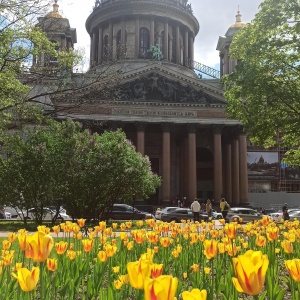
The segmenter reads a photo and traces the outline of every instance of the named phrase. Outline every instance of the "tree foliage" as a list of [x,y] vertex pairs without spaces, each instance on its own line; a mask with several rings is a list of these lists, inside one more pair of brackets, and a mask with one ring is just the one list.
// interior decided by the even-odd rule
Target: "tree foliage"
[[[42,212],[43,208],[54,204],[58,206],[63,204],[71,216],[75,218],[81,217],[98,219],[100,211],[110,206],[117,201],[130,202],[136,197],[145,198],[154,193],[160,182],[160,178],[151,172],[151,166],[147,157],[143,157],[126,138],[125,134],[121,131],[113,132],[105,132],[100,135],[96,133],[92,134],[89,130],[82,130],[80,123],[66,121],[61,123],[50,121],[50,126],[32,128],[22,133],[17,133],[7,139],[3,147],[6,157],[0,159],[0,182],[1,186],[0,197],[2,204],[8,204],[14,207],[29,209],[33,207]],[[42,213],[37,215],[37,222],[42,222]]]
[[[237,32],[230,47],[230,57],[237,60],[238,64],[234,72],[224,77],[223,81],[225,88],[225,96],[228,102],[227,111],[231,117],[241,120],[253,141],[266,147],[272,146],[279,142],[284,146],[293,147],[298,147],[300,143],[300,65],[299,39],[300,35],[300,4],[298,0],[266,0],[260,5],[260,10],[253,21]],[[292,155],[288,161],[293,164],[300,164],[300,160]],[[292,152],[296,154],[298,150]]]

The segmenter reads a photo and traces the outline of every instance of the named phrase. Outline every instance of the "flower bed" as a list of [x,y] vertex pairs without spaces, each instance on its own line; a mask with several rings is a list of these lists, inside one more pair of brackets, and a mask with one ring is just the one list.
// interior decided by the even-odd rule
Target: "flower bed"
[[81,219],[76,223],[67,222],[51,228],[55,237],[50,236],[50,228],[41,225],[33,235],[21,229],[17,233],[9,233],[7,239],[2,241],[2,259],[0,263],[0,293],[8,299],[99,299],[103,300],[134,299],[158,300],[191,299],[226,299],[230,300],[247,299],[299,299],[300,265],[299,221],[287,221],[282,224],[273,223],[267,216],[255,223],[249,223],[243,226],[236,223],[224,224],[224,220],[220,221],[222,225],[217,228],[214,221],[198,223],[184,222],[180,224],[157,222],[153,220],[137,221],[133,224],[140,228],[131,230],[132,222],[107,227],[105,222],[100,222],[98,226],[89,229],[89,236],[84,239],[81,230],[86,220]]

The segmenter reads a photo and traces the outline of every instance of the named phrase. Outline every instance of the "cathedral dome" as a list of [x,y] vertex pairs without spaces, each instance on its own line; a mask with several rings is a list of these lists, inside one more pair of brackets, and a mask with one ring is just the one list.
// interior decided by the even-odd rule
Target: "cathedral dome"
[[63,18],[63,17],[59,12],[58,10],[59,6],[57,3],[57,0],[53,0],[56,2],[53,5],[53,11],[50,12],[44,17],[49,18]]

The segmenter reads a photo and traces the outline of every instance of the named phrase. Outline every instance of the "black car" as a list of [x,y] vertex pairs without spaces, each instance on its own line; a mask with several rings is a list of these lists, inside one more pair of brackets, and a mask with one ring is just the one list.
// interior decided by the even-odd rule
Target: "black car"
[[[179,222],[182,220],[193,220],[194,216],[194,215],[191,209],[187,208],[177,208],[177,209],[166,212],[161,214],[161,221],[170,222],[172,221]],[[206,221],[208,220],[208,216],[206,213],[202,212],[200,212],[199,215],[200,220],[204,220]]]
[[110,210],[103,211],[100,215],[100,219],[103,220],[141,220],[154,218],[153,214],[141,211],[129,205],[125,204],[114,204]]

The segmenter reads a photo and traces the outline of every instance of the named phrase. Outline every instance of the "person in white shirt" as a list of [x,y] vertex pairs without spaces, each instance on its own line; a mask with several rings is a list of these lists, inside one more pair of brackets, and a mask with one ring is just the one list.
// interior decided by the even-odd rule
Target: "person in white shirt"
[[193,211],[194,215],[194,222],[197,221],[201,220],[200,219],[199,213],[201,208],[201,206],[197,199],[196,197],[191,205],[191,210]]

